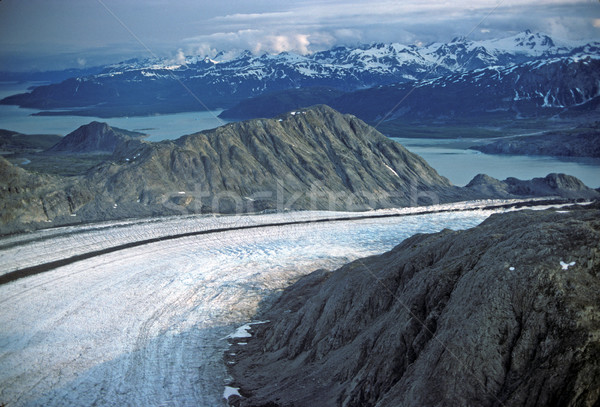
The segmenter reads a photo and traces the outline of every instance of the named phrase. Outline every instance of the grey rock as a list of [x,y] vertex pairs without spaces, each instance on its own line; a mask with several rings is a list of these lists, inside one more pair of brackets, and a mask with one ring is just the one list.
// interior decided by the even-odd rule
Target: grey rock
[[600,400],[600,205],[590,209],[572,208],[565,211],[524,211],[492,216],[478,227],[464,231],[445,230],[439,233],[415,235],[385,254],[354,261],[333,272],[318,271],[300,280],[285,291],[272,307],[257,317],[271,322],[254,326],[246,346],[234,344],[226,356],[236,385],[241,387],[242,398],[230,398],[235,406],[465,406],[596,406]]
[[94,199],[94,191],[87,186],[84,180],[73,177],[61,177],[52,175],[32,173],[11,164],[4,158],[0,157],[0,233],[5,234],[69,223],[73,223],[78,220],[70,216]]

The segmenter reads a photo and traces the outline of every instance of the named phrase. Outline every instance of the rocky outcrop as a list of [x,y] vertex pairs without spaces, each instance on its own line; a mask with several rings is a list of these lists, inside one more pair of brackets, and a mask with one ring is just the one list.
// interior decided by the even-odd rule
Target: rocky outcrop
[[225,357],[243,398],[231,397],[230,402],[237,406],[437,406],[441,405],[516,406],[596,406],[600,400],[600,209],[597,205],[589,209],[578,207],[565,210],[524,211],[492,216],[476,228],[458,232],[446,230],[439,233],[415,235],[385,254],[355,261],[333,272],[319,271],[301,279],[285,291],[275,304],[257,317],[269,323],[252,325],[252,338],[235,341]]
[[138,139],[145,136],[145,134],[129,131],[109,126],[108,124],[95,121],[82,126],[67,135],[56,144],[45,152],[52,154],[57,153],[113,153],[118,145],[126,141]]
[[86,185],[85,180],[73,177],[61,177],[52,175],[32,173],[13,165],[0,156],[0,233],[4,234],[57,225],[77,222],[76,212],[93,200],[95,196],[93,189]]
[[543,178],[534,178],[531,180],[521,180],[511,177],[503,181],[498,180],[484,174],[479,174],[466,185],[465,189],[469,190],[475,193],[490,197],[502,197],[506,198],[520,196],[559,196],[564,198],[577,199],[599,199],[600,195],[597,190],[592,189],[588,187],[575,177],[569,175],[552,173]]
[[558,132],[548,132],[542,135],[514,137],[498,140],[491,143],[471,147],[471,149],[477,150],[487,154],[532,155],[543,155],[559,157],[600,157],[600,121],[596,123],[570,130]]

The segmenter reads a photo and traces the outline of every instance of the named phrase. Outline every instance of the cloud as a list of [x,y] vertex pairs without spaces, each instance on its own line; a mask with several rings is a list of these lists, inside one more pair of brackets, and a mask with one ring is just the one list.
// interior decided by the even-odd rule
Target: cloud
[[[181,61],[183,54],[213,55],[218,51],[249,49],[254,53],[292,51],[304,54],[330,48],[337,45],[353,45],[378,42],[397,42],[407,44],[423,44],[448,41],[457,36],[467,36],[471,39],[485,39],[510,35],[529,29],[568,39],[598,39],[600,23],[597,0],[456,0],[452,1],[424,0],[302,0],[216,1],[179,0],[173,3],[166,0],[103,0],[115,15],[111,14],[97,2],[30,0],[0,3],[0,69],[24,68],[51,69],[61,66],[80,66],[85,58],[85,67],[154,54]],[[37,27],[31,31],[25,27]],[[128,28],[123,27],[115,16]]]
[[493,36],[511,35],[526,29],[530,29],[569,39],[588,38],[594,35],[592,26],[589,22],[589,16],[598,6],[585,0],[477,0],[448,2],[411,0],[401,2],[384,0],[367,2],[359,1],[309,1],[289,3],[273,11],[239,13],[228,13],[211,17],[209,27],[218,27],[218,32],[206,33],[186,38],[185,44],[194,51],[237,48],[250,50],[254,53],[292,51],[304,54],[326,49],[336,45],[354,45],[358,43],[387,42],[398,42],[412,44],[447,41],[457,36],[467,36],[472,39],[489,38]]
[[172,60],[173,65],[174,64],[178,64],[180,65],[185,63],[186,57],[185,53],[182,49],[178,49],[175,56]]
[[254,29],[247,29],[235,32],[221,33],[217,33],[204,36],[196,36],[185,40],[188,53],[213,56],[217,51],[234,49],[241,50],[249,50],[255,54],[268,53],[280,53],[286,51],[290,51],[301,54],[306,54],[311,53],[310,46],[323,46],[330,47],[333,43],[335,38],[325,33],[319,33],[307,34],[290,32],[283,34]]

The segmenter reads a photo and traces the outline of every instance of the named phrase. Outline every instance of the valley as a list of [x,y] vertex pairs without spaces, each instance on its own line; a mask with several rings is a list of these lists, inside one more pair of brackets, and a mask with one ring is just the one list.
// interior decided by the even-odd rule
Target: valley
[[[107,1],[96,4],[114,20],[102,26],[102,34],[113,41],[97,54],[124,43],[117,34],[124,31],[152,56],[98,65],[77,54],[59,54],[72,60],[69,69],[0,73],[0,406],[102,406],[106,405],[280,407],[319,406],[549,405],[596,406],[600,398],[599,220],[600,208],[600,40],[567,39],[534,31],[490,31],[487,17],[507,11],[497,4],[466,37],[445,38],[431,30],[419,37],[400,29],[398,39],[370,43],[346,28],[290,37],[263,33],[255,21],[284,20],[298,11],[283,2],[268,12],[215,14],[201,28],[252,21],[234,33],[191,34],[167,54],[153,51],[142,41],[162,34],[158,23],[150,37],[138,37]],[[255,36],[245,49],[214,49],[210,41],[240,41],[247,35]],[[345,23],[356,6],[366,16],[370,11],[357,4],[335,10],[335,22]],[[375,25],[390,28],[387,16],[391,3],[368,5],[381,12]],[[597,21],[586,19],[589,32],[598,29]],[[183,6],[161,9],[161,16]],[[311,19],[312,8],[297,19]],[[349,36],[337,45],[332,36]]]
[[[399,241],[417,233],[438,231],[446,227],[460,229],[476,225],[491,214],[505,210],[475,210],[392,217],[276,226],[284,222],[358,216],[353,213],[304,212],[255,216],[153,218],[144,221],[114,222],[99,225],[52,229],[0,239],[0,258],[5,272],[106,247],[187,231],[215,232],[156,242],[90,258],[0,285],[0,324],[3,328],[0,343],[3,368],[0,372],[0,400],[12,406],[40,405],[129,404],[226,405],[222,395],[230,380],[221,356],[229,347],[226,337],[252,318],[259,304],[263,304],[300,276],[319,268],[334,269],[348,261],[393,247]],[[445,208],[462,209],[465,204]],[[230,231],[216,231],[230,226]]]

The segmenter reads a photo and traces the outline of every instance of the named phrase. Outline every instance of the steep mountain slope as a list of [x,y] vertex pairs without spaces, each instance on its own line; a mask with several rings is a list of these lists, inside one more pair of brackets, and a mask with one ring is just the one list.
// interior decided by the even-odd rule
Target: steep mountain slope
[[[93,168],[84,176],[62,178],[30,173],[3,161],[3,170],[7,175],[0,191],[0,200],[7,210],[3,212],[3,231],[11,231],[29,227],[39,227],[76,222],[203,212],[231,213],[292,209],[337,209],[354,210],[383,207],[414,205],[418,203],[457,200],[461,197],[460,190],[435,172],[424,160],[383,136],[355,117],[341,114],[326,106],[318,106],[271,119],[234,123],[209,131],[186,136],[174,141],[151,143],[135,139],[124,140],[117,144],[111,159]],[[68,144],[77,149],[96,140],[97,133],[80,129]],[[104,126],[92,123],[86,130]]]
[[55,224],[73,223],[78,220],[70,216],[94,199],[94,192],[86,186],[85,180],[68,177],[62,177],[45,174],[32,173],[11,164],[0,156],[0,234],[19,232],[31,228],[38,228],[49,227]]
[[573,208],[566,213],[552,210],[540,212],[526,211],[492,216],[477,228],[458,232],[447,230],[438,233],[412,236],[390,252],[353,262],[333,272],[317,271],[288,288],[273,306],[257,317],[268,323],[252,325],[252,338],[237,340],[225,355],[243,398],[229,398],[235,406],[435,406],[439,405],[518,406],[594,406],[600,401],[600,279],[600,211],[597,205],[594,209]]
[[352,91],[380,85],[405,82],[492,66],[500,66],[581,53],[598,53],[599,43],[583,44],[569,44],[556,41],[545,35],[525,32],[501,41],[469,41],[458,38],[447,44],[432,44],[422,47],[397,44],[373,44],[353,48],[340,47],[310,55],[282,54],[255,56],[246,50],[232,59],[220,54],[213,58],[189,57],[183,64],[165,60],[129,61],[108,67],[100,74],[68,79],[58,84],[38,87],[31,92],[2,99],[1,103],[44,109],[81,108],[67,113],[89,115],[93,113],[102,117],[196,110],[229,107],[247,98],[281,90],[309,87],[329,87],[344,91]]
[[324,105],[289,113],[274,119],[260,119],[226,125],[216,129],[183,137],[175,141],[143,145],[126,153],[119,151],[116,160],[97,169],[92,178],[120,206],[134,203],[148,207],[169,206],[176,211],[207,212],[226,212],[271,209],[341,209],[354,210],[416,203],[417,192],[423,196],[433,193],[443,200],[459,197],[448,180],[438,175],[424,160],[383,136],[355,117],[342,115]]

